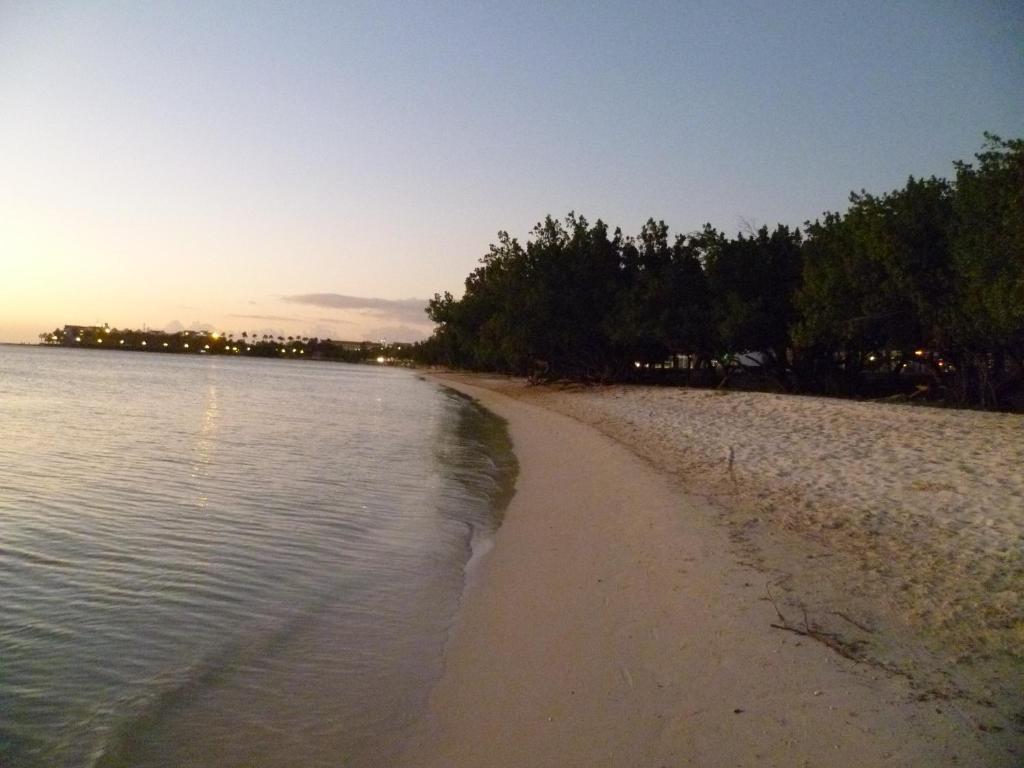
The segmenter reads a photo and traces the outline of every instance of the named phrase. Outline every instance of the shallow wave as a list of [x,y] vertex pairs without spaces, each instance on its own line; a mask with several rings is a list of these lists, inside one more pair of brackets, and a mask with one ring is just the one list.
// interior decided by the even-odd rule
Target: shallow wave
[[0,449],[0,589],[8,596],[0,623],[0,764],[7,766],[160,766],[243,762],[279,765],[376,765],[399,741],[440,669],[443,645],[464,581],[464,565],[495,527],[514,485],[515,465],[503,424],[475,405],[403,372],[311,363],[300,365],[130,355],[16,349],[0,357],[0,428],[9,438]]

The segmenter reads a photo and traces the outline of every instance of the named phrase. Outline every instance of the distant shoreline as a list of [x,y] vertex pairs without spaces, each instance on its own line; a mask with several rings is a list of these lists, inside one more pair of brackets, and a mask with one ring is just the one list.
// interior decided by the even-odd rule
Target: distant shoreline
[[162,331],[112,328],[108,325],[98,326],[66,325],[51,332],[40,334],[39,347],[93,350],[108,350],[157,354],[199,355],[277,359],[311,359],[352,363],[369,363],[408,366],[412,364],[413,345],[407,342],[369,341],[350,341],[304,336],[279,336],[213,331]]

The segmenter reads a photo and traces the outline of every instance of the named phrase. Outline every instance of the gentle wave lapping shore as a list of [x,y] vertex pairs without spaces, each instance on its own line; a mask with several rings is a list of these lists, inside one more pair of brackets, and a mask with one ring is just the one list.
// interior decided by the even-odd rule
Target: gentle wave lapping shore
[[1022,416],[763,394],[639,387],[538,387],[510,378],[445,375],[442,383],[466,390],[507,420],[521,466],[519,488],[478,587],[470,591],[451,642],[445,673],[409,754],[415,765],[711,765],[1015,765],[1021,759],[1024,728],[1024,422]]

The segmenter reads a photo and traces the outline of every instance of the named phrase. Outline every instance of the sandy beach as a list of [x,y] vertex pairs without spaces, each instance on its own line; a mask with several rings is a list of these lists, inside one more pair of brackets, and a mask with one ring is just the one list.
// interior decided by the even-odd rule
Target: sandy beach
[[409,766],[847,766],[1020,765],[1024,725],[1024,625],[1021,599],[1024,586],[1024,419],[1016,416],[757,394],[632,387],[568,388],[529,387],[519,380],[446,375],[436,379],[474,397],[507,421],[521,470],[517,490],[490,553],[475,567],[446,651],[446,668],[404,757]]

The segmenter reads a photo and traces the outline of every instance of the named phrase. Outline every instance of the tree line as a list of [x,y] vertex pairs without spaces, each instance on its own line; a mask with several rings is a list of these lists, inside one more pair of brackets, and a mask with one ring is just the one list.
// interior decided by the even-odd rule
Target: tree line
[[699,384],[752,384],[792,391],[856,396],[911,395],[982,407],[1024,408],[1024,140],[1007,140],[989,134],[974,163],[956,162],[954,179],[911,177],[902,188],[880,195],[853,193],[845,213],[828,212],[799,228],[778,225],[729,237],[708,224],[702,230],[671,237],[666,223],[649,219],[635,238],[571,212],[562,222],[546,216],[524,245],[504,231],[466,280],[462,298],[436,294],[425,311],[436,326],[433,336],[416,347],[415,356],[423,363],[539,377],[602,381],[653,380]]

